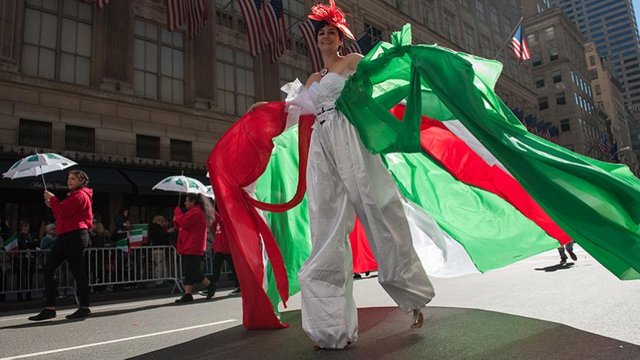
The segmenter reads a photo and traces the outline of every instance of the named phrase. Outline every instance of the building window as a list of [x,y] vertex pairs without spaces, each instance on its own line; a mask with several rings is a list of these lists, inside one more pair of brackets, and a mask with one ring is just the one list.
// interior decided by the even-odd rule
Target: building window
[[52,148],[52,123],[25,119],[20,119],[19,128],[19,137],[18,141],[19,145],[30,146],[38,148]]
[[466,49],[468,53],[475,53],[475,44],[474,31],[473,27],[465,22],[463,22],[463,38]]
[[596,65],[595,58],[592,54],[591,56],[589,56],[590,65],[593,66],[595,66]]
[[601,86],[599,85],[595,85],[596,96],[597,95],[601,95]]
[[170,159],[173,161],[192,162],[192,143],[189,141],[185,141],[181,140],[171,139],[170,142]]
[[538,98],[538,102],[539,110],[544,110],[549,108],[548,102],[548,98],[546,96],[544,97]]
[[141,135],[137,134],[136,137],[136,156],[138,157],[145,158],[160,159],[160,138],[152,136]]
[[558,52],[556,47],[549,49],[549,60],[552,61],[558,60],[559,57]]
[[432,30],[436,29],[435,28],[435,17],[433,1],[432,0],[428,0],[428,1],[423,2],[423,21],[426,27]]
[[565,92],[561,92],[555,94],[556,102],[557,105],[562,105],[566,104]]
[[76,0],[55,1],[29,0],[25,4],[21,63],[21,72],[26,75],[58,80],[88,86],[90,82],[90,70],[92,46],[92,22],[93,12],[92,5]]
[[562,119],[560,122],[560,126],[561,132],[565,132],[570,131],[570,123],[569,119]]
[[443,10],[443,14],[442,23],[444,35],[447,39],[453,42],[456,42],[455,21],[455,15],[447,10]]
[[95,130],[91,128],[76,126],[66,125],[65,134],[65,150],[71,150],[89,152],[95,152]]
[[216,51],[216,70],[217,92],[217,102],[222,111],[230,114],[241,115],[253,104],[255,95],[254,84],[254,62],[249,53],[224,46],[219,45]]
[[551,41],[555,39],[554,28],[552,27],[545,29],[543,32],[544,37],[546,41]]
[[148,98],[176,104],[184,104],[184,47],[183,32],[170,32],[163,27],[136,19],[134,31],[134,94]]
[[542,88],[546,85],[545,84],[544,76],[542,75],[535,78],[535,82],[536,88]]
[[371,42],[376,43],[382,39],[382,31],[377,28],[374,26],[367,23],[365,23],[364,26],[365,32],[369,34],[373,40]]
[[532,64],[533,68],[534,67],[538,66],[542,64],[542,62],[541,58],[540,53],[533,53],[531,58]]
[[560,71],[559,70],[557,71],[552,72],[552,80],[554,84],[562,81],[562,76]]

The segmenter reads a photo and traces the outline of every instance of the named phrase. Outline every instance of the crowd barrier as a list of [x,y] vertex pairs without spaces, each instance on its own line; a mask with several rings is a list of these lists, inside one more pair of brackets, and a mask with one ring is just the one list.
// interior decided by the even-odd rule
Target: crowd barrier
[[[181,264],[181,257],[173,246],[142,246],[144,247],[129,248],[127,252],[122,249],[113,247],[95,248],[87,248],[84,255],[85,265],[91,287],[103,287],[133,284],[174,282],[173,290],[183,291]],[[23,250],[7,252],[0,250],[0,294],[40,292],[44,291],[44,277],[43,270],[49,251],[45,250]],[[70,289],[75,295],[75,284],[67,263],[65,261],[56,271],[55,276],[62,291]],[[209,276],[212,272],[212,251],[206,251],[204,259],[204,273]],[[225,262],[221,274],[230,274],[229,268]]]

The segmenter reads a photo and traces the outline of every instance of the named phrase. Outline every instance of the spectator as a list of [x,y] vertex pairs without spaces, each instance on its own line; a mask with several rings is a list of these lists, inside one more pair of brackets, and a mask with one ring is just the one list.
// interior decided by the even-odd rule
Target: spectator
[[111,239],[109,232],[107,232],[103,224],[99,222],[96,222],[93,230],[91,233],[91,246],[95,248],[102,248],[110,245]]
[[51,249],[56,239],[56,227],[55,223],[51,223],[46,225],[46,232],[44,236],[41,240],[40,243],[40,249],[43,250],[47,250]]
[[[26,290],[25,295],[27,301],[31,301],[31,293],[30,291],[37,267],[36,259],[37,259],[36,253],[39,243],[33,236],[31,232],[30,222],[23,220],[19,222],[17,235],[18,245],[18,250],[23,250],[14,259],[14,269],[19,269],[20,273],[18,274],[19,278],[20,289]],[[23,295],[21,292],[17,294],[18,301],[24,301]]]
[[127,233],[130,229],[131,225],[129,221],[129,212],[128,208],[121,208],[117,215],[114,218],[114,223],[115,229],[113,239],[114,237],[114,242],[122,239],[127,237]]
[[[148,227],[148,236],[150,245],[155,247],[160,246],[170,246],[169,235],[163,226],[167,221],[165,217],[161,215],[155,215]],[[153,277],[166,277],[170,274],[165,267],[165,256],[166,248],[157,248],[152,250]],[[158,281],[155,285],[162,285],[164,281]]]
[[200,194],[186,193],[184,204],[187,211],[183,211],[180,207],[176,207],[174,211],[174,222],[177,226],[179,231],[178,235],[177,250],[182,257],[182,268],[184,279],[184,286],[185,292],[183,296],[175,301],[177,303],[187,303],[193,301],[193,285],[197,282],[201,282],[208,289],[207,299],[211,298],[215,292],[215,283],[203,275],[201,267],[204,253],[206,249],[206,238],[207,226],[210,222],[212,212],[210,203]]
[[68,175],[67,184],[70,191],[66,199],[61,201],[49,191],[44,192],[45,203],[52,211],[56,220],[58,237],[49,255],[44,268],[46,306],[38,315],[29,317],[29,320],[37,321],[49,319],[56,317],[55,304],[57,293],[57,284],[54,278],[55,270],[66,260],[77,284],[77,294],[79,298],[79,307],[77,311],[65,317],[69,319],[81,319],[92,315],[89,306],[89,282],[84,267],[84,250],[89,242],[89,230],[93,227],[92,200],[93,190],[87,187],[89,178],[85,172],[78,170],[71,170]]

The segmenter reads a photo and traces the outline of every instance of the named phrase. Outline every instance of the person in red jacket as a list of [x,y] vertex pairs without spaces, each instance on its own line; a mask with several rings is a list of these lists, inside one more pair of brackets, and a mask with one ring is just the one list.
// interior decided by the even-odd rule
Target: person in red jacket
[[239,286],[239,282],[234,268],[231,253],[229,246],[228,240],[225,233],[221,217],[218,211],[217,204],[215,206],[214,221],[212,225],[212,229],[215,235],[213,245],[213,251],[214,253],[212,263],[212,277],[211,281],[215,284],[212,287],[215,293],[217,283],[219,280],[222,267],[225,261],[226,261],[235,283],[236,288],[228,294],[232,296],[238,296],[242,294]]
[[49,319],[56,317],[55,300],[58,293],[57,284],[54,277],[57,268],[66,260],[77,285],[77,295],[79,299],[79,309],[65,318],[69,319],[82,319],[92,315],[89,306],[89,290],[88,277],[84,269],[84,250],[89,244],[89,231],[93,227],[92,197],[93,191],[88,186],[89,178],[84,171],[73,170],[68,173],[67,186],[70,191],[66,199],[61,201],[52,193],[45,190],[44,195],[45,203],[52,211],[56,221],[56,232],[58,237],[49,254],[44,267],[45,293],[45,308],[37,315],[28,318],[30,320],[37,321]]
[[194,301],[192,293],[194,284],[200,282],[208,288],[207,299],[209,299],[215,294],[215,284],[202,274],[201,265],[206,248],[207,234],[207,226],[210,222],[211,214],[211,204],[200,194],[188,193],[185,197],[184,204],[187,212],[183,212],[180,207],[175,207],[173,221],[178,230],[177,252],[182,256],[182,268],[185,292],[183,296],[175,301],[177,303],[186,303]]

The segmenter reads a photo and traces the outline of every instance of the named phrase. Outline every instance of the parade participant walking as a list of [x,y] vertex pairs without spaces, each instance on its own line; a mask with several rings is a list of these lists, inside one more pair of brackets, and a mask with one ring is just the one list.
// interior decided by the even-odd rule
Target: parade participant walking
[[56,221],[56,231],[58,236],[50,252],[44,267],[45,287],[45,308],[37,315],[28,318],[30,320],[37,321],[49,319],[56,317],[55,302],[58,293],[57,284],[54,278],[55,271],[66,260],[77,285],[77,293],[79,300],[79,309],[65,318],[69,319],[82,319],[91,315],[89,304],[89,287],[88,278],[84,268],[84,249],[89,245],[89,232],[93,224],[92,201],[93,190],[88,187],[89,178],[84,171],[73,170],[68,173],[67,186],[70,191],[66,199],[60,200],[52,192],[44,191],[45,204],[51,208]]
[[180,207],[175,207],[173,221],[178,230],[177,252],[182,256],[182,270],[184,278],[184,288],[185,292],[183,296],[174,302],[181,304],[193,301],[193,284],[200,282],[208,288],[207,299],[209,299],[215,294],[215,283],[202,275],[201,264],[206,247],[207,235],[207,226],[210,222],[212,212],[211,205],[201,194],[188,193],[185,197],[184,204],[187,211],[183,211]]

